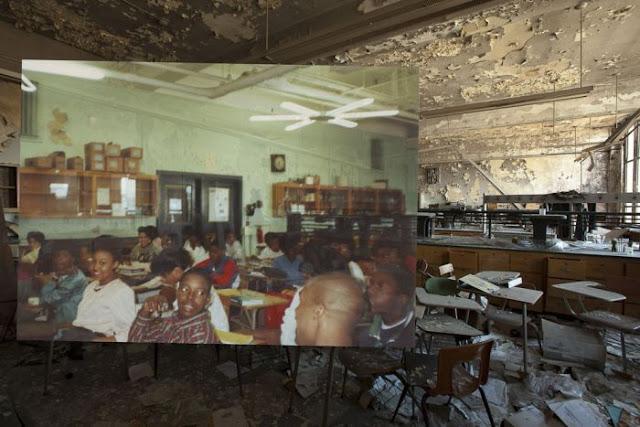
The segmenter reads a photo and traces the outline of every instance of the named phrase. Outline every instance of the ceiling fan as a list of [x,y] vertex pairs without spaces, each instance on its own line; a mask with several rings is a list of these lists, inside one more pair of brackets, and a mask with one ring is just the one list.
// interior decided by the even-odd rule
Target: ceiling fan
[[389,110],[367,111],[354,112],[353,110],[370,105],[374,102],[374,98],[365,98],[347,104],[329,111],[322,112],[311,109],[292,102],[282,102],[279,107],[296,114],[280,115],[255,115],[250,117],[250,121],[255,122],[278,121],[292,121],[295,122],[285,127],[285,131],[292,131],[312,124],[317,121],[321,121],[348,128],[354,128],[359,124],[353,120],[375,117],[387,117],[396,115],[400,112],[397,110]]

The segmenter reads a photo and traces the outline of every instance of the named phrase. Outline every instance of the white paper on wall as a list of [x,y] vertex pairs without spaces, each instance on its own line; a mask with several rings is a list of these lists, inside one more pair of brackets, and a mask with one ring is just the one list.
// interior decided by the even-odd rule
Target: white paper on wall
[[209,209],[208,222],[229,222],[229,188],[211,187],[209,190]]
[[97,191],[97,205],[102,206],[109,206],[111,205],[110,198],[110,189],[108,188],[98,188]]

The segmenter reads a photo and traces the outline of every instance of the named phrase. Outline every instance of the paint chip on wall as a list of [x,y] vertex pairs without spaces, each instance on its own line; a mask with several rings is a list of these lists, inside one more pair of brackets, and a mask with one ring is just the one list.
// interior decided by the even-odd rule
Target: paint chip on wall
[[52,111],[54,119],[48,123],[48,128],[51,139],[53,143],[58,144],[69,146],[73,144],[71,139],[64,129],[64,127],[68,122],[68,115],[57,108]]

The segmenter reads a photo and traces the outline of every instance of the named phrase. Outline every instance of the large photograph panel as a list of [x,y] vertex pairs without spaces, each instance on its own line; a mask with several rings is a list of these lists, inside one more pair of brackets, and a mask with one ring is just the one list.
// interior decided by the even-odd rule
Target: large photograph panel
[[203,344],[207,343],[363,347],[412,347],[414,342],[415,240],[418,93],[416,69],[389,67],[271,66],[260,65],[131,63],[24,60],[23,73],[33,85],[23,97],[31,101],[23,110],[34,129],[20,139],[19,224],[22,251],[18,271],[18,338],[25,340],[102,341]]

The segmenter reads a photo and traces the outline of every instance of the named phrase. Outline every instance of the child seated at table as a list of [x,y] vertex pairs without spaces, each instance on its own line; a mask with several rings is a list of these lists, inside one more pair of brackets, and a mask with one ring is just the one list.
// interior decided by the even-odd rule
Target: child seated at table
[[216,289],[225,288],[238,288],[240,284],[240,274],[236,262],[231,258],[225,255],[222,248],[215,242],[209,247],[209,258],[195,265],[193,268],[203,270],[208,274],[213,285]]
[[160,294],[165,295],[168,303],[173,303],[176,297],[177,284],[184,273],[191,265],[192,261],[191,257],[187,251],[183,249],[169,249],[161,252],[150,264],[150,268],[153,278],[147,282],[131,288],[136,292],[138,302],[144,302],[146,298]]
[[405,269],[396,265],[380,265],[370,278],[366,293],[370,306],[371,312],[374,316],[373,327],[368,327],[359,333],[358,345],[365,347],[409,347],[413,345],[415,330],[415,321],[413,304],[415,291],[415,278]]
[[202,238],[197,234],[194,228],[190,226],[186,226],[183,230],[183,236],[185,240],[183,247],[186,251],[190,253],[193,261],[193,266],[207,259],[208,255],[203,244]]
[[53,254],[53,260],[54,274],[43,276],[41,281],[44,285],[41,290],[40,295],[42,303],[50,305],[54,309],[56,323],[70,323],[76,318],[79,304],[82,298],[84,290],[88,282],[86,277],[81,270],[76,267],[75,262],[71,254],[68,250],[59,250]]
[[153,342],[187,344],[208,344],[217,342],[211,325],[210,314],[207,308],[211,301],[211,283],[207,274],[198,270],[190,270],[182,276],[177,292],[177,311],[165,318],[159,314],[167,309],[162,305],[167,303],[161,298],[151,298],[146,301],[134,321],[129,334],[129,342]]
[[237,239],[234,231],[228,229],[225,233],[225,255],[231,258],[235,261],[239,263],[244,263],[245,259],[244,249],[241,244]]
[[145,263],[150,262],[160,253],[161,249],[152,242],[157,238],[157,231],[155,227],[152,226],[138,227],[138,243],[131,249],[131,261],[136,261]]
[[272,265],[272,267],[284,272],[287,276],[287,284],[296,287],[302,286],[305,280],[305,276],[301,269],[304,260],[300,254],[300,240],[295,236],[287,238],[284,242],[284,255],[274,259]]
[[[79,305],[77,316],[73,322],[73,326],[86,329],[94,333],[112,337],[119,342],[127,341],[130,327],[136,315],[135,296],[132,289],[117,277],[116,273],[119,263],[118,257],[105,244],[105,248],[98,246],[94,252],[94,262],[92,276],[95,280],[86,287]],[[72,339],[70,335],[66,335],[67,339]]]
[[259,259],[264,260],[272,260],[278,257],[284,255],[280,247],[280,239],[276,233],[267,232],[265,236],[266,247],[262,250],[258,256]]

